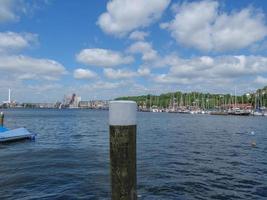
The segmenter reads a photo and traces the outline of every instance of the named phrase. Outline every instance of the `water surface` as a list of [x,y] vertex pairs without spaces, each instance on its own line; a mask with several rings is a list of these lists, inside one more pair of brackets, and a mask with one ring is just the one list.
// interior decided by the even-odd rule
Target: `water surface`
[[[138,191],[139,199],[153,200],[168,199],[267,199],[267,117],[250,117],[191,115],[160,113],[138,113],[137,159],[138,175]],[[38,134],[35,142],[27,141],[0,145],[0,199],[110,199],[109,161],[108,111],[76,110],[5,110],[6,116],[6,125],[10,128],[16,128],[24,126],[31,131]],[[251,146],[251,142],[256,142],[256,147]]]

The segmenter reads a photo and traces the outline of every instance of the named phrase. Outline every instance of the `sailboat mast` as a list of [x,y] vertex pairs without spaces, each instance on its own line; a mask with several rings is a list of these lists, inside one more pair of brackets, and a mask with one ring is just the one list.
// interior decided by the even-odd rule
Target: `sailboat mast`
[[236,91],[236,86],[235,89],[235,109],[236,107],[236,102],[237,104],[236,100],[237,102]]
[[255,97],[255,105],[254,106],[256,111],[257,107],[257,92],[256,90]]

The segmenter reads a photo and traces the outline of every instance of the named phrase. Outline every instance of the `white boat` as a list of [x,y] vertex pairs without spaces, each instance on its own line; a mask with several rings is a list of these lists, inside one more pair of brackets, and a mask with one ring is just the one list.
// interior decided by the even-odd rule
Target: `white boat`
[[35,134],[29,132],[27,129],[23,128],[18,128],[18,129],[3,131],[5,132],[0,132],[0,142],[6,142],[19,140],[28,139],[35,139]]
[[154,109],[156,108],[152,109],[152,112],[159,112],[159,109]]
[[198,114],[197,111],[193,110],[194,111],[190,111],[190,114]]
[[259,111],[254,111],[253,114],[255,116],[264,116],[264,113]]

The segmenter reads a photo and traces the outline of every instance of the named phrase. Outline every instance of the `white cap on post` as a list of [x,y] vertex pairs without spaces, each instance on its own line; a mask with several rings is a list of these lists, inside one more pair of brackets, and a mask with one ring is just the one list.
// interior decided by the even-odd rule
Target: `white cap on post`
[[109,106],[109,124],[112,125],[117,126],[121,126],[136,125],[136,118],[137,106],[136,102],[132,101],[110,101]]

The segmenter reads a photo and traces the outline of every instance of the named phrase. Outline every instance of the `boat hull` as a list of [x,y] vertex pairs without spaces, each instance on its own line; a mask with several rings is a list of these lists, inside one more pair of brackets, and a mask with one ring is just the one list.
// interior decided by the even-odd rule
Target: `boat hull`
[[242,116],[248,116],[251,114],[246,112],[242,113],[230,112],[229,112],[229,115]]
[[219,112],[213,111],[215,112],[211,112],[208,114],[213,115],[228,115],[228,113],[226,112]]

